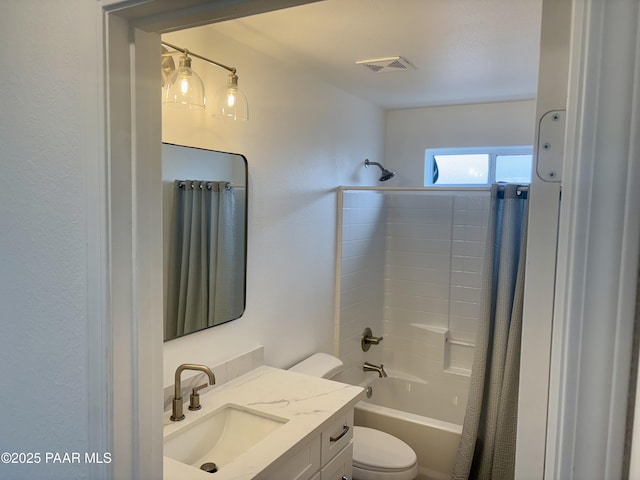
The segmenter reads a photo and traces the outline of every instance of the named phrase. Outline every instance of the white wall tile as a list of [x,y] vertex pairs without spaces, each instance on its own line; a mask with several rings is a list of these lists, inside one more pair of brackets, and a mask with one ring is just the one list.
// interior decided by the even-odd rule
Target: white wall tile
[[[382,332],[383,300],[385,227],[384,197],[376,192],[343,192],[343,210],[350,214],[342,216],[342,225],[337,226],[343,231],[342,242],[341,275],[338,279],[339,285],[339,320],[337,326],[337,346],[338,354],[348,368],[354,364],[363,362],[365,355],[360,346],[362,331],[368,326],[378,332]],[[382,351],[375,360],[379,361],[382,357]]]
[[[379,358],[388,370],[416,376],[439,386],[465,401],[473,352],[473,347],[454,342],[474,343],[479,315],[487,223],[488,193],[459,194],[387,193],[386,202],[380,202],[380,196],[371,192],[358,192],[357,201],[350,204],[351,216],[344,215],[344,243],[347,254],[343,254],[340,322],[342,326],[341,355],[352,363],[366,358]],[[358,351],[361,330],[372,323],[376,325],[376,335],[383,335],[382,349],[372,347],[369,357]]]

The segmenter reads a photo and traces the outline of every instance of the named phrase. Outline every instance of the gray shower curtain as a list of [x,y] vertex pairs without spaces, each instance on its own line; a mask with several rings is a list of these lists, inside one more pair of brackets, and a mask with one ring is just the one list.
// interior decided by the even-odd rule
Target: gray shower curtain
[[508,480],[514,478],[517,410],[522,317],[528,204],[525,194],[519,194],[517,185],[506,185],[503,189],[493,184],[491,191],[491,199],[482,289],[481,316],[477,334],[470,384],[470,388],[462,435],[452,476],[453,480],[480,479]]
[[244,210],[244,192],[234,188],[228,188],[228,182],[186,181],[175,180],[174,185],[174,199],[172,213],[168,267],[168,282],[165,327],[165,339],[170,339],[236,318],[242,314],[244,285],[237,284],[244,281],[244,223],[241,214]]

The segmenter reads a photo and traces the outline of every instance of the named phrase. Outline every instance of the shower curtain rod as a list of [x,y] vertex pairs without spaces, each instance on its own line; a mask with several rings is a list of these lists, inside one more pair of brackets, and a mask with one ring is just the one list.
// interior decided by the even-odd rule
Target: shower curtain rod
[[[361,186],[340,186],[336,189],[339,191],[358,190],[367,191],[390,191],[413,192],[465,192],[478,192],[489,191],[491,187],[490,186],[474,187],[454,186],[442,187],[399,187]],[[529,190],[529,185],[518,185],[517,190],[518,194],[523,193],[527,193]],[[500,183],[499,191],[503,191],[505,185]]]
[[[245,185],[241,184],[233,184],[229,182],[225,182],[225,189],[228,190],[232,188],[245,188]],[[183,181],[180,181],[178,185],[179,188],[184,188],[186,185],[187,180]],[[217,183],[212,181],[207,181],[207,188],[211,187],[212,183]]]

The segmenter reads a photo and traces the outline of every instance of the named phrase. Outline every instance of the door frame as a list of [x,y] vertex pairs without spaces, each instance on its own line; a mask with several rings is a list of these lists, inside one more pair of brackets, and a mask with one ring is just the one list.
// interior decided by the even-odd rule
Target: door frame
[[102,0],[97,3],[100,29],[97,42],[102,57],[99,86],[103,127],[101,164],[97,169],[102,189],[98,218],[103,226],[99,249],[92,253],[97,273],[88,290],[100,296],[101,320],[89,329],[90,397],[91,401],[90,436],[94,451],[111,452],[113,461],[108,467],[96,465],[92,467],[92,478],[162,479],[163,352],[162,321],[163,315],[161,201],[161,103],[160,34],[163,33],[313,2],[319,0],[182,0],[178,2],[162,0]]

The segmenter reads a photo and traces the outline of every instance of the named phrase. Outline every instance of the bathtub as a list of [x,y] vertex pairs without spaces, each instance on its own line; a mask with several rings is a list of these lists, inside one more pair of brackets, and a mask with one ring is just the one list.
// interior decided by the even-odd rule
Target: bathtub
[[449,479],[454,465],[462,428],[466,398],[461,399],[455,394],[447,392],[421,380],[399,376],[394,376],[393,372],[388,372],[390,377],[378,379],[377,374],[363,374],[352,370],[338,375],[335,380],[365,387],[371,389],[371,397],[357,404],[355,410],[355,424],[374,428],[391,434],[401,439],[411,446],[417,454],[419,466],[419,480],[442,480]]

